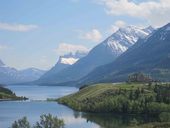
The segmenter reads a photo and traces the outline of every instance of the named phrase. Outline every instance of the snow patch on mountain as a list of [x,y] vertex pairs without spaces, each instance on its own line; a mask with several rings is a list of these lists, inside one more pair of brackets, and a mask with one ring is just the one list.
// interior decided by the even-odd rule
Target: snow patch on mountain
[[12,67],[10,67],[6,65],[0,60],[0,83],[14,83],[27,82],[36,80],[46,72],[44,70],[40,70],[35,68],[30,68],[23,70],[18,70]]
[[52,77],[52,79],[54,75],[58,73],[67,68],[75,63],[81,58],[85,57],[88,53],[86,52],[78,51],[74,53],[69,53],[65,55],[59,57],[59,58],[57,62],[54,67],[53,67],[43,75],[41,76],[43,77],[39,77],[41,78],[36,81],[39,82],[40,82],[40,83],[44,81],[44,82],[48,82],[45,80]]
[[[80,59],[74,55],[71,54],[62,56],[59,59],[58,63],[48,72],[40,78],[38,82],[43,83],[64,83],[70,81],[75,81],[85,76],[96,68],[96,67],[107,64],[112,62],[119,56],[135,43],[140,38],[144,38],[149,35],[149,32],[143,30],[143,29],[133,26],[129,26],[121,28],[105,40],[96,46],[84,57]],[[73,58],[77,59],[75,63],[70,63],[70,62]],[[67,64],[62,64],[65,63]]]
[[61,58],[60,62],[64,64],[68,64],[71,65],[78,61],[80,59],[76,58]]
[[143,29],[143,31],[148,32],[146,33],[151,33],[156,29],[151,26],[148,27]]
[[114,33],[102,43],[105,44],[113,50],[111,51],[119,55],[120,54],[124,52],[130,47],[134,44],[136,43],[139,38],[144,38],[149,35],[149,34],[153,32],[154,29],[151,26],[146,28],[147,29],[142,29],[135,26],[129,26],[121,28]]
[[107,43],[107,45],[111,48],[113,52],[117,51],[117,52],[121,51],[119,52],[123,52],[127,50],[127,47],[126,47],[122,45],[117,41],[113,41],[112,39],[109,39]]
[[70,53],[59,57],[59,59],[57,63],[66,64],[67,65],[71,65],[75,63],[81,58],[87,55],[87,52],[84,52],[78,51],[74,53]]

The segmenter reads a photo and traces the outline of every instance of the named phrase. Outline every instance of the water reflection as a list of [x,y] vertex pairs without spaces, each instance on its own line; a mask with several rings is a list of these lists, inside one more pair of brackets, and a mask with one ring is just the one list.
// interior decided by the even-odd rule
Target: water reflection
[[75,119],[76,118],[81,118],[79,117],[86,119],[86,122],[92,122],[100,126],[100,128],[127,128],[132,125],[137,124],[141,124],[151,122],[158,121],[158,117],[150,117],[146,115],[141,116],[133,115],[126,115],[110,114],[104,114],[90,113],[74,112]]
[[17,95],[23,95],[36,101],[18,102],[10,101],[0,102],[0,128],[7,128],[16,120],[23,117],[23,116],[27,116],[29,120],[32,124],[39,120],[39,116],[42,114],[46,114],[50,113],[55,116],[57,116],[60,118],[64,119],[66,125],[65,128],[127,128],[128,125],[132,123],[140,123],[149,122],[155,120],[153,121],[157,120],[154,118],[150,118],[146,116],[140,117],[142,116],[130,116],[124,115],[106,114],[86,113],[73,111],[73,110],[63,105],[61,105],[55,102],[37,101],[38,100],[44,100],[47,98],[54,98],[63,96],[70,93],[76,92],[79,89],[72,87],[52,87],[42,86],[44,87],[38,86],[9,86],[12,90],[16,92]]

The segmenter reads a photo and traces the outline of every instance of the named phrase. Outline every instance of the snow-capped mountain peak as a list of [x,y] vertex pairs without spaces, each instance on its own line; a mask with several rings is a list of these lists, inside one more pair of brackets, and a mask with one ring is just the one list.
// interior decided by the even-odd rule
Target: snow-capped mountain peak
[[148,33],[151,33],[156,29],[151,26],[147,26],[149,27],[143,29],[144,31]]
[[139,38],[143,38],[147,36],[148,34],[149,36],[149,32],[147,32],[140,28],[135,26],[126,26],[128,27],[120,28],[115,34],[123,37],[129,41],[130,43],[134,44],[134,41],[135,43],[138,39]]
[[166,40],[167,38],[169,42],[169,38],[166,37],[169,37],[170,29],[170,23],[169,23],[163,27],[160,29],[159,28],[159,33],[158,33],[154,35],[156,39],[157,37],[159,41],[160,40],[161,41],[162,40]]
[[87,52],[77,51],[74,53],[69,53],[59,57],[58,61],[55,65],[54,67],[53,67],[42,76],[37,82],[42,82],[56,74],[69,67],[75,63],[81,58],[87,55]]
[[133,34],[137,34],[140,35],[138,34],[142,35],[141,34],[145,35],[149,34],[146,32],[142,30],[144,29],[134,26],[131,25],[129,26],[119,28],[118,32],[119,30],[121,33],[130,34],[135,33]]
[[128,27],[123,27],[119,29],[104,41],[103,44],[104,44],[111,48],[111,52],[112,51],[117,54],[119,55],[124,52],[130,47],[134,44],[136,43],[139,38],[144,38],[150,34],[154,29],[151,27],[145,28],[147,29],[142,29],[135,26],[126,26]]
[[62,64],[71,65],[78,61],[78,60],[88,54],[87,53],[87,52],[76,51],[75,53],[69,53],[59,57],[59,59],[57,63],[59,64],[60,62]]
[[[57,84],[73,81],[75,81],[82,78],[95,69],[96,67],[107,64],[112,62],[119,56],[135,43],[140,38],[144,38],[150,34],[146,32],[140,28],[133,26],[129,26],[127,27],[121,28],[105,40],[96,46],[92,49],[90,51],[86,56],[80,59],[76,57],[72,54],[61,56],[59,60],[60,60],[52,69],[40,78],[38,82],[42,83],[44,82],[46,83],[47,81],[53,83]],[[76,62],[74,64],[70,63],[71,61],[72,63],[72,58],[76,58]],[[73,65],[68,65],[68,64],[72,64]],[[67,64],[62,64],[65,63]]]

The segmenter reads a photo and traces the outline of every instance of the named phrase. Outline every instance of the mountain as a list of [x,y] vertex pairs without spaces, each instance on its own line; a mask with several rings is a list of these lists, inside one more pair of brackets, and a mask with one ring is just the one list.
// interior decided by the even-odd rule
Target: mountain
[[59,57],[58,61],[54,67],[53,67],[47,72],[43,75],[42,76],[37,82],[39,83],[40,82],[45,82],[50,80],[50,82],[52,77],[52,80],[54,75],[55,75],[64,69],[70,66],[76,62],[81,58],[87,55],[87,52],[79,51],[75,52],[75,54],[71,53],[70,53]]
[[150,32],[147,32],[147,31],[134,26],[126,26],[128,27],[121,28],[101,43],[92,49],[88,54],[88,55],[80,59],[74,64],[64,69],[59,72],[55,73],[49,77],[44,79],[40,79],[39,82],[53,83],[57,84],[60,83],[78,80],[86,75],[90,72],[97,67],[111,62],[114,60],[124,52],[130,47],[140,38],[144,38],[150,34]]
[[143,31],[145,31],[147,33],[153,33],[151,32],[156,31],[154,30],[156,29],[151,26],[148,27],[143,29]]
[[29,68],[27,69],[26,69],[18,71],[20,77],[18,78],[22,81],[26,82],[29,81],[27,82],[32,81],[39,79],[43,74],[44,76],[45,71],[46,72],[45,70],[41,70],[36,68]]
[[118,82],[127,80],[127,79],[128,74],[135,72],[143,72],[151,75],[153,78],[164,81],[169,81],[170,79],[170,23],[158,29],[149,36],[147,38],[139,40],[135,45],[130,48],[120,56],[114,61],[112,63],[98,67],[86,76],[80,80],[78,82],[79,85],[95,83],[104,82]]
[[13,68],[6,66],[0,59],[0,83],[3,84],[9,83],[13,82],[17,80],[18,74],[17,70],[14,68]]
[[22,82],[26,82],[33,81],[37,79],[45,73],[45,71],[34,68],[31,68],[23,70],[18,70],[14,68],[10,67],[6,65],[0,60],[0,83],[5,84],[18,83]]

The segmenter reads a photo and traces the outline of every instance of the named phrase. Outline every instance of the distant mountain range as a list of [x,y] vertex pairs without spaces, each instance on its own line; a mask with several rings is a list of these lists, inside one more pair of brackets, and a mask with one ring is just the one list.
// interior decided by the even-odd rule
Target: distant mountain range
[[[40,84],[46,83],[51,84],[58,84],[65,83],[73,81],[76,81],[84,77],[89,73],[95,69],[96,67],[107,64],[111,62],[112,62],[130,47],[136,43],[138,39],[142,39],[149,35],[149,34],[153,32],[154,28],[150,27],[143,29],[133,26],[126,26],[128,27],[121,28],[110,36],[105,40],[95,47],[84,57],[78,60],[73,64],[68,66],[68,64],[65,64],[61,66],[61,62],[56,64],[54,68],[53,68],[39,79],[37,82]],[[66,62],[62,57],[59,60],[59,62],[63,61]]]
[[147,37],[143,39],[137,40],[139,41],[120,56],[114,61],[111,63],[98,67],[87,75],[78,81],[76,84],[80,86],[84,84],[89,84],[103,82],[112,82],[125,81],[130,73],[137,72],[143,72],[149,74],[155,79],[163,81],[170,81],[170,23],[158,29],[151,34]]
[[0,83],[3,84],[10,84],[17,83],[28,82],[36,80],[40,78],[40,76],[42,76],[46,71],[34,68],[30,68],[23,70],[18,70],[14,68],[10,67],[6,65],[0,60]]
[[43,75],[42,76],[39,80],[36,81],[36,83],[52,83],[50,82],[55,80],[54,76],[60,72],[61,71],[67,68],[75,63],[81,58],[87,55],[87,52],[78,51],[74,53],[70,53],[59,57],[58,61],[54,67],[53,67],[47,72]]

